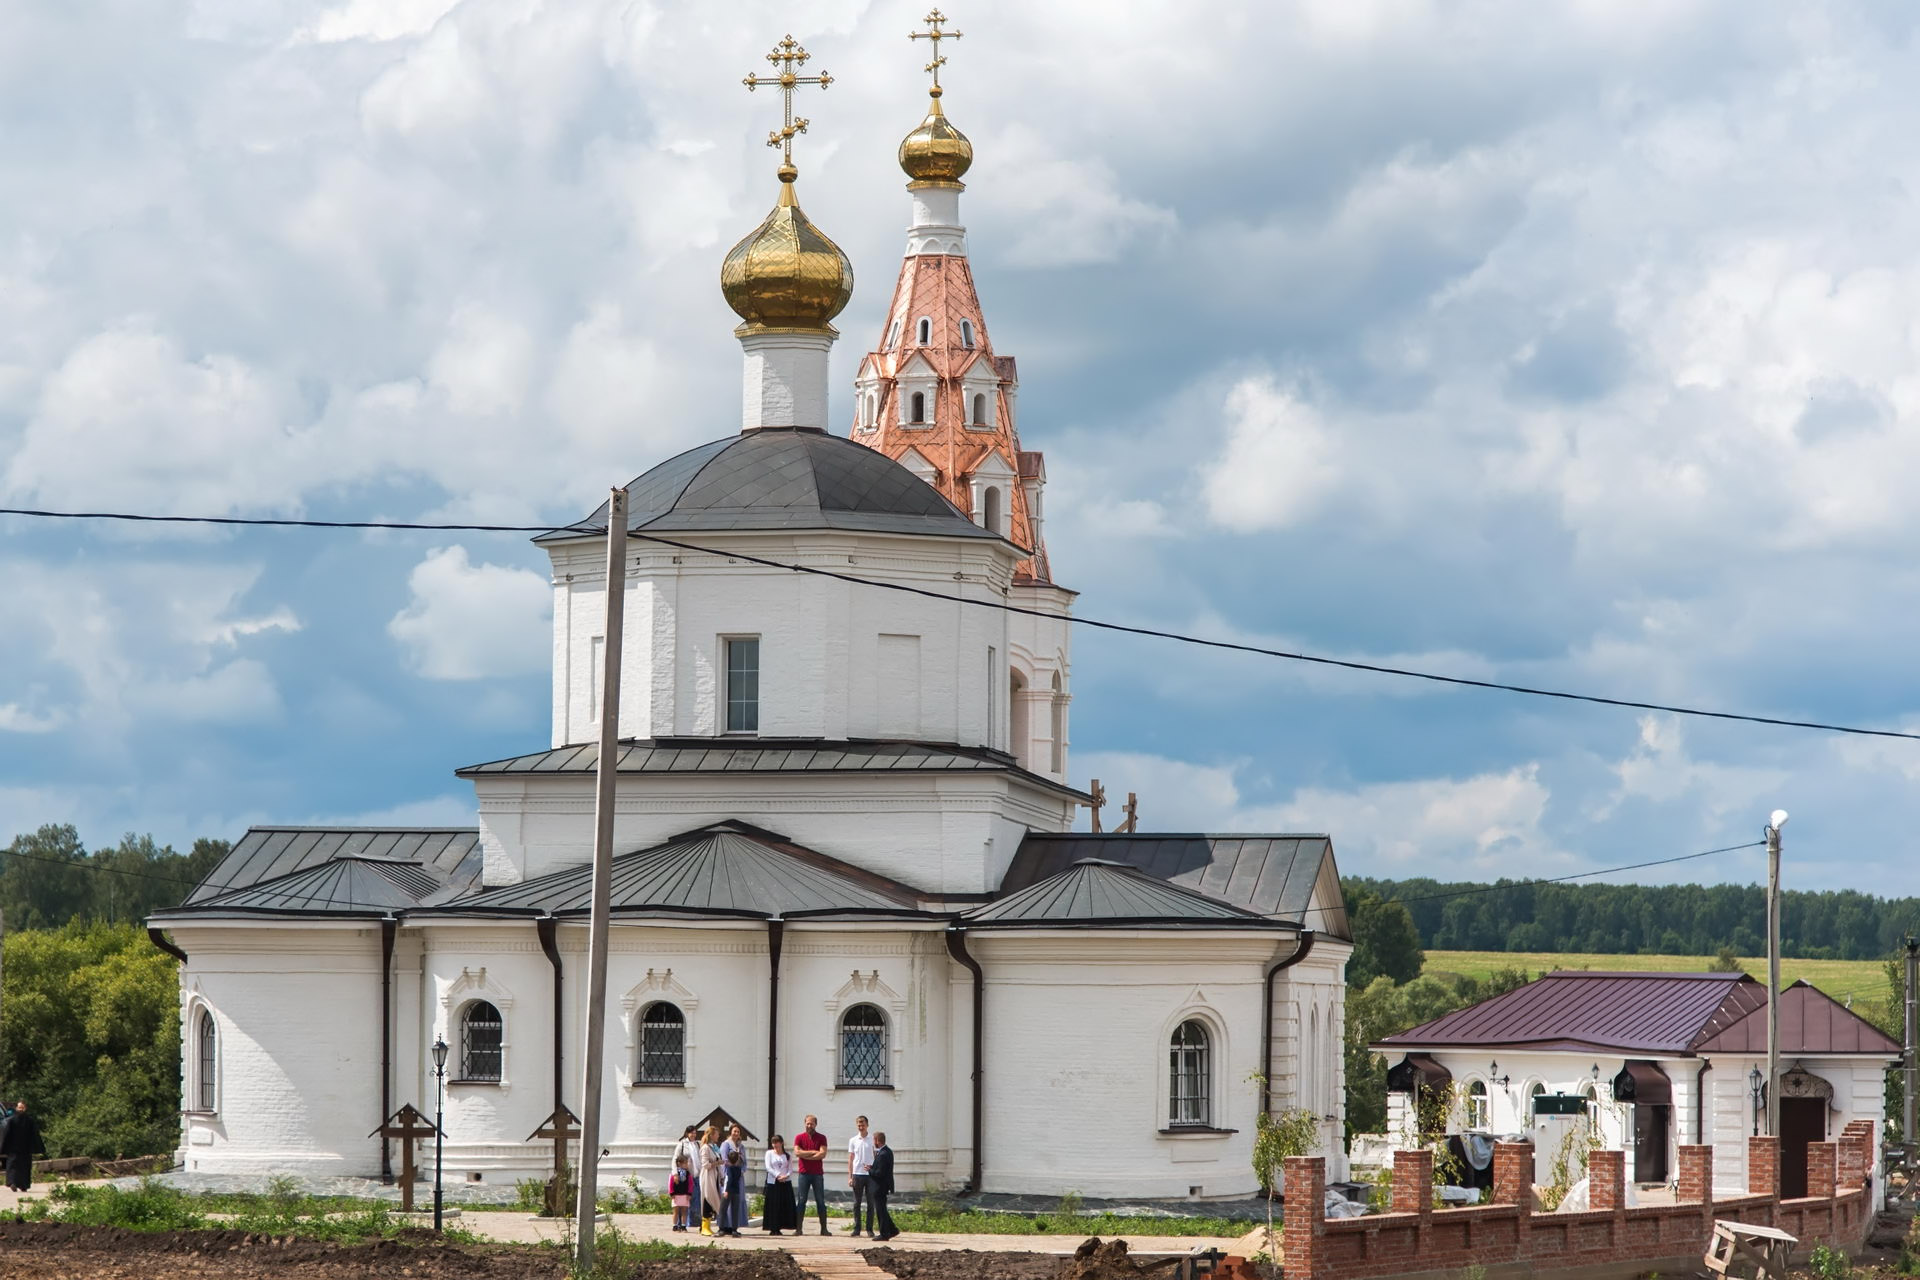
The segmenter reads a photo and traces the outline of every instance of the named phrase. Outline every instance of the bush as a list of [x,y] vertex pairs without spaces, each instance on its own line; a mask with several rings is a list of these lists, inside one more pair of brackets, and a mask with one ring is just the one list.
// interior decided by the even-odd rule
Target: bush
[[1844,1252],[1821,1245],[1814,1248],[1809,1259],[1808,1267],[1811,1274],[1821,1280],[1849,1280],[1852,1275],[1851,1259]]
[[206,1219],[186,1194],[151,1179],[143,1179],[135,1188],[125,1189],[110,1185],[87,1187],[70,1183],[57,1187],[53,1197],[59,1206],[50,1214],[55,1220],[80,1225],[114,1227],[143,1232],[155,1232],[191,1229],[206,1226]]

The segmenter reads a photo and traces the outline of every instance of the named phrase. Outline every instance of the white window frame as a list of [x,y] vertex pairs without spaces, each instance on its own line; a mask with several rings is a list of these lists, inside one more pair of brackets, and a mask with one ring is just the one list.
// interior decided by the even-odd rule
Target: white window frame
[[[450,1045],[448,1086],[499,1087],[506,1090],[510,1085],[513,1047],[511,1010],[515,1002],[513,994],[490,977],[485,966],[475,968],[463,967],[442,992],[439,999],[440,1011],[436,1033]],[[453,1055],[461,1049],[462,1014],[468,1005],[480,1001],[488,1002],[499,1012],[502,1023],[500,1078],[496,1081],[467,1081],[455,1078],[452,1072],[464,1069],[464,1060]],[[426,1082],[430,1090],[432,1083],[430,1074]],[[431,1071],[431,1063],[427,1062],[424,1069]]]
[[[1189,1016],[1179,1020],[1163,1041],[1162,1050],[1167,1059],[1166,1128],[1171,1131],[1213,1129],[1217,1127],[1214,1114],[1215,1082],[1217,1056],[1215,1031],[1207,1020],[1196,1016]],[[1184,1070],[1178,1065],[1182,1056],[1193,1054],[1194,1046],[1179,1043],[1189,1027],[1197,1028],[1201,1038],[1197,1070]],[[1196,1093],[1182,1094],[1183,1079],[1198,1079],[1198,1087]]]
[[[189,1093],[192,1105],[183,1108],[188,1114],[208,1116],[218,1115],[220,1096],[219,1071],[223,1037],[219,1022],[210,1005],[197,995],[188,1006],[187,1028],[191,1046],[188,1075]],[[210,1061],[202,1055],[202,1025],[211,1025],[214,1031],[214,1050]]]
[[969,319],[963,317],[959,324],[962,347],[972,351],[976,346],[976,339],[974,327]]
[[931,316],[922,316],[916,322],[916,345],[923,347],[932,345],[932,332],[933,322]]
[[[721,734],[733,736],[755,736],[759,734],[764,700],[762,694],[764,667],[760,634],[732,634],[719,636],[720,659],[719,668],[721,675],[717,716]],[[734,672],[732,658],[735,644],[750,642],[754,645],[754,688],[752,700],[752,728],[733,728]]]
[[[835,1022],[836,1067],[835,1089],[890,1089],[894,1088],[892,1050],[894,1035],[894,1021],[880,1003],[872,1000],[863,1000],[852,1003],[839,1013]],[[880,1076],[874,1079],[852,1079],[846,1073],[846,1039],[848,1032],[848,1018],[862,1010],[871,1010],[879,1020],[878,1060]]]
[[[689,1020],[686,1010],[673,999],[661,998],[645,1002],[633,1015],[633,1084],[637,1087],[684,1087],[688,1080],[688,1034]],[[659,1009],[672,1009],[677,1016],[679,1033],[677,1053],[679,1068],[677,1076],[670,1078],[650,1078],[646,1072],[647,1053],[646,1028],[649,1022],[648,1015]]]
[[1463,1127],[1466,1131],[1482,1133],[1489,1132],[1491,1125],[1491,1099],[1490,1090],[1486,1082],[1476,1077],[1468,1080],[1463,1092]]
[[[457,1066],[459,1075],[448,1083],[491,1085],[501,1084],[505,1078],[506,1013],[496,1004],[481,994],[463,1002],[455,1013],[454,1026],[457,1038],[454,1047],[458,1056]],[[472,1072],[468,1034],[469,1018],[476,1007],[482,1005],[491,1008],[498,1021],[499,1043],[494,1052],[498,1058],[493,1075],[479,1075]]]

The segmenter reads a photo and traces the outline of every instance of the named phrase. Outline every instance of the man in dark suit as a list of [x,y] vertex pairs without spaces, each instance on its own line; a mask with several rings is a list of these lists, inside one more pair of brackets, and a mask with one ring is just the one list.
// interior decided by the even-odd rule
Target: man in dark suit
[[872,1203],[873,1222],[877,1229],[874,1238],[881,1243],[901,1234],[890,1214],[888,1200],[894,1189],[894,1154],[888,1146],[885,1133],[876,1131],[873,1162],[869,1172],[868,1190]]

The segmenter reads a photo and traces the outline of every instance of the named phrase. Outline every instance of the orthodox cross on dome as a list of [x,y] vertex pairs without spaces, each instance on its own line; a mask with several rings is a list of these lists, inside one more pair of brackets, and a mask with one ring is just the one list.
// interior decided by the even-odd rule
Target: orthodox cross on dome
[[948,60],[939,53],[939,42],[943,39],[960,39],[964,33],[956,31],[946,31],[941,28],[949,19],[937,8],[933,8],[923,21],[931,29],[926,32],[909,32],[910,40],[929,39],[934,58],[923,69],[931,73],[934,96],[939,96],[940,87],[939,70]]
[[823,90],[833,83],[833,77],[824,71],[815,76],[802,76],[796,73],[812,56],[788,34],[765,57],[779,69],[779,75],[764,77],[749,73],[742,81],[752,92],[762,85],[778,89],[783,99],[783,127],[769,133],[768,146],[781,148],[783,152],[783,169],[792,169],[791,146],[794,134],[807,132],[809,122],[806,118],[795,118],[793,108],[794,91],[799,85],[818,84]]

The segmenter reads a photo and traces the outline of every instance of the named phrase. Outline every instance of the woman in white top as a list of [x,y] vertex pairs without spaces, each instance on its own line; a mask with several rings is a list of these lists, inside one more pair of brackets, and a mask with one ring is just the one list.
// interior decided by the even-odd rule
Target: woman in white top
[[701,1234],[711,1236],[715,1234],[714,1219],[719,1215],[723,1197],[721,1143],[721,1133],[717,1123],[709,1124],[702,1137],[700,1148],[700,1186],[703,1205],[703,1216],[700,1230]]
[[779,1235],[787,1229],[799,1235],[799,1224],[792,1180],[795,1168],[794,1159],[787,1153],[782,1136],[775,1134],[771,1137],[765,1159],[766,1174],[763,1217],[763,1228],[771,1235]]
[[701,1171],[699,1126],[690,1124],[685,1129],[681,1138],[676,1144],[669,1166],[670,1170],[677,1165],[680,1158],[686,1159],[691,1179],[689,1191],[691,1205],[696,1211],[702,1207],[702,1200],[700,1188]]

